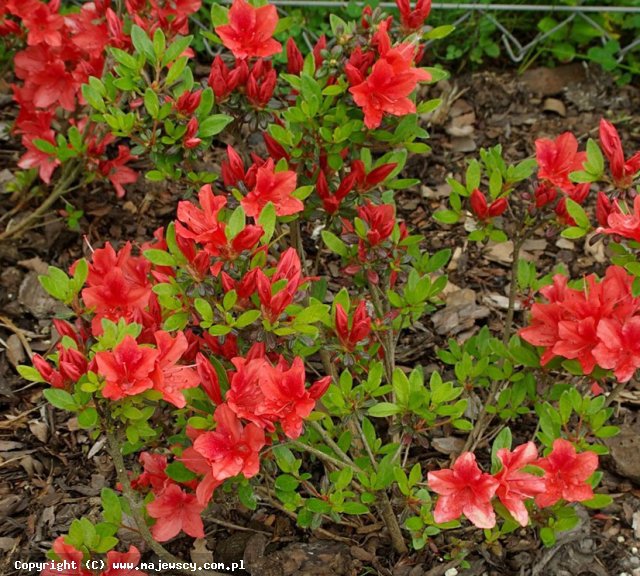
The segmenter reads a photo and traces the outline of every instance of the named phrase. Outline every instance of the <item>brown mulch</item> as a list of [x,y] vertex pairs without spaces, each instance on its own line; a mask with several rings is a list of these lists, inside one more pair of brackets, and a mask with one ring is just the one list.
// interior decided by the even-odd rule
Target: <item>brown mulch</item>
[[[154,229],[172,219],[178,196],[164,187],[139,184],[122,203],[101,188],[66,198],[84,212],[79,232],[69,231],[59,213],[15,243],[0,244],[0,575],[27,574],[13,568],[15,561],[42,561],[54,538],[66,532],[71,521],[84,515],[96,517],[101,487],[114,485],[113,468],[104,448],[76,425],[78,421],[46,404],[39,385],[29,385],[15,372],[15,365],[26,362],[28,352],[46,353],[51,345],[50,320],[57,306],[38,285],[37,277],[49,264],[64,268],[108,239],[115,243],[149,240]],[[502,144],[508,161],[531,156],[535,138],[572,130],[582,141],[595,136],[601,115],[618,123],[625,142],[640,149],[640,119],[629,114],[640,107],[640,90],[632,87],[619,87],[593,69],[575,66],[553,70],[531,70],[520,78],[511,73],[481,72],[430,88],[428,97],[443,97],[443,109],[424,121],[431,134],[432,153],[410,159],[406,175],[421,179],[421,185],[399,194],[398,207],[414,231],[426,234],[432,251],[448,246],[454,250],[454,262],[447,271],[453,286],[441,316],[429,319],[403,337],[398,362],[408,367],[435,363],[435,349],[452,336],[464,341],[484,325],[501,332],[509,264],[509,254],[490,247],[466,246],[463,228],[439,226],[430,215],[446,205],[446,177],[462,175],[466,161],[480,148]],[[604,489],[614,496],[614,504],[602,512],[583,516],[581,524],[551,549],[542,548],[529,531],[516,531],[501,545],[485,546],[479,533],[466,532],[460,546],[473,548],[467,569],[457,565],[458,573],[473,575],[597,575],[640,574],[640,496],[634,443],[612,446],[612,456],[605,461]],[[221,502],[214,516],[220,521],[249,528],[247,532],[211,522],[203,554],[208,550],[213,560],[229,562],[245,559],[253,574],[392,574],[396,576],[451,575],[456,563],[434,562],[435,549],[398,560],[388,552],[384,533],[358,534],[351,544],[311,539],[279,511],[259,507],[256,513],[240,509],[231,502]],[[538,237],[525,249],[543,271],[563,262],[575,277],[603,264],[602,249]],[[19,153],[17,142],[4,139],[0,156],[0,218],[12,205],[4,187]],[[616,406],[616,420],[630,439],[637,437],[637,399],[632,393]],[[191,544],[187,538],[170,545],[188,557]],[[0,124],[11,121],[11,108],[0,108]]]

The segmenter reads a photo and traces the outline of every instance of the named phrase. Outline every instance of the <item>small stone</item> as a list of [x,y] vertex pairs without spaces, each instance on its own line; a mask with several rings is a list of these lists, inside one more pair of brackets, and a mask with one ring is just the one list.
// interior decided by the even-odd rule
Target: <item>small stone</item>
[[626,541],[625,540],[624,536],[621,536],[621,535],[617,537],[617,541],[618,543],[622,543]]
[[638,548],[634,546],[634,547],[631,548],[632,555],[633,554],[637,554],[638,552]]
[[457,576],[459,573],[457,569],[453,567],[453,568],[448,569],[444,574],[444,576]]

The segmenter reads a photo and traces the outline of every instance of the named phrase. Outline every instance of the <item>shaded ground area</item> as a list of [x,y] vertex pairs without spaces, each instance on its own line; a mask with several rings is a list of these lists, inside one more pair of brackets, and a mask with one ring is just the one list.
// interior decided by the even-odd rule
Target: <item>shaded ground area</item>
[[[108,191],[72,192],[67,199],[84,212],[79,232],[70,232],[61,216],[29,232],[17,243],[0,245],[0,575],[21,574],[12,567],[16,560],[42,561],[53,540],[81,515],[96,516],[101,487],[114,485],[113,467],[101,440],[94,442],[75,420],[45,404],[39,385],[29,385],[16,374],[15,365],[25,362],[29,351],[45,354],[52,344],[50,319],[57,306],[38,285],[37,276],[51,264],[64,268],[108,239],[117,244],[129,239],[139,242],[149,239],[154,229],[172,218],[178,198],[164,187],[151,188],[141,184],[121,203]],[[465,246],[463,228],[437,226],[430,215],[446,204],[448,176],[459,176],[465,169],[464,161],[479,148],[502,143],[509,161],[532,155],[534,138],[570,130],[583,140],[597,136],[598,121],[603,114],[618,124],[624,141],[639,148],[640,118],[631,115],[640,106],[640,91],[631,87],[619,88],[593,70],[574,66],[551,71],[531,71],[520,79],[509,73],[480,73],[430,88],[428,97],[443,97],[443,108],[424,121],[432,134],[430,156],[411,158],[407,173],[421,179],[422,185],[399,195],[399,210],[415,230],[425,234],[433,251],[446,246],[455,249],[445,307],[403,336],[398,358],[401,366],[435,368],[435,349],[450,337],[465,340],[485,324],[500,334],[506,300],[510,252],[502,247]],[[281,511],[259,506],[255,513],[238,507],[233,498],[214,504],[206,540],[190,550],[190,539],[177,539],[169,547],[187,559],[190,554],[207,555],[216,563],[242,560],[254,575],[374,574],[412,576],[451,574],[457,563],[446,560],[462,549],[470,550],[470,568],[458,572],[473,575],[595,575],[640,574],[640,508],[638,444],[640,394],[630,391],[616,405],[616,421],[624,433],[611,442],[612,456],[604,460],[604,489],[614,497],[614,505],[594,515],[582,514],[580,527],[565,534],[556,547],[544,550],[528,531],[516,531],[501,545],[486,546],[480,532],[473,528],[458,531],[456,540],[435,539],[426,550],[396,562],[389,553],[382,527],[361,525],[349,530],[335,528],[336,540],[317,540],[295,529],[295,522]],[[605,261],[604,245],[535,237],[524,248],[542,272],[562,261],[574,277],[601,267]],[[18,155],[17,143],[3,136],[0,158],[1,227],[15,201],[5,188]],[[423,468],[446,461],[457,440],[453,436],[449,445],[427,450]],[[0,109],[0,124],[9,122],[13,111],[7,106]],[[141,545],[133,532],[122,539]],[[335,268],[334,281],[340,283],[340,272]]]

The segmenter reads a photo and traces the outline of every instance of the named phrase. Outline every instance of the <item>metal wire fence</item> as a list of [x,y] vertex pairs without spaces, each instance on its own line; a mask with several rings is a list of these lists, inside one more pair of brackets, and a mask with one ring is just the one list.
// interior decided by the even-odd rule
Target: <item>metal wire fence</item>
[[[638,26],[635,31],[640,31],[640,0],[636,0],[633,4],[628,6],[616,5],[575,5],[495,3],[443,2],[432,2],[433,11],[465,11],[462,15],[455,17],[451,23],[455,26],[461,26],[475,14],[489,21],[499,32],[501,41],[510,59],[514,62],[520,62],[537,47],[577,20],[581,20],[598,33],[603,46],[612,41],[618,42],[619,38],[617,33],[604,27],[597,19],[598,16],[616,14],[638,16]],[[555,25],[539,33],[532,39],[524,41],[501,20],[504,14],[524,13],[552,15],[560,18]],[[317,8],[346,7],[348,3],[338,0],[273,0],[272,3],[282,7],[291,6],[306,8]],[[626,55],[635,50],[640,50],[640,33],[637,37],[632,39],[625,44],[617,46],[610,54],[618,62],[622,62]],[[382,2],[377,5],[385,8],[395,8],[395,2]]]

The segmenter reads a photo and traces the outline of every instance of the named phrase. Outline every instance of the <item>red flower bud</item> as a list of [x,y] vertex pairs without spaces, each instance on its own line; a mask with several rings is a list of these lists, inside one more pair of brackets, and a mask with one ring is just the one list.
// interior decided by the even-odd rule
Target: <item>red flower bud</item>
[[471,193],[470,200],[471,209],[475,216],[480,220],[485,220],[489,217],[488,211],[488,207],[486,198],[484,194],[477,189],[476,189]]

